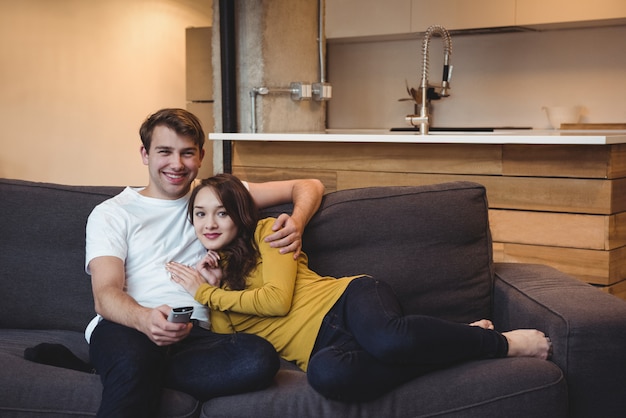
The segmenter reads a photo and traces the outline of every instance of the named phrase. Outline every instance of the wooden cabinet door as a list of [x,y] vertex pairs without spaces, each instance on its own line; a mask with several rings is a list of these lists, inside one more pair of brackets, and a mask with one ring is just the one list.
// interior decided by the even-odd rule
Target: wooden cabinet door
[[515,0],[412,0],[411,7],[411,32],[424,32],[430,25],[439,24],[450,30],[484,28],[494,27],[511,26],[515,24]]
[[191,102],[196,101],[206,101],[213,100],[213,78],[212,55],[212,27],[196,27],[186,29],[186,99]]
[[626,0],[596,0],[592,1],[582,0],[517,0],[516,9],[516,25],[523,25],[552,24],[566,23],[570,23],[574,25],[584,22],[590,22],[607,20],[609,24],[613,19],[622,19],[626,18]]
[[325,23],[325,34],[328,39],[360,37],[407,34],[410,32],[411,7],[410,0],[326,0]]

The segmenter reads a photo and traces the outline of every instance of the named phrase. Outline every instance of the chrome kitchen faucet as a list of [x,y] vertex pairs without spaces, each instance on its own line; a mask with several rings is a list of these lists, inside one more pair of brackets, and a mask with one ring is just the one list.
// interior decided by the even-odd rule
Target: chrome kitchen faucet
[[[451,73],[452,75],[452,67],[450,64],[450,58],[452,46],[451,38],[449,33],[443,26],[437,25],[433,25],[428,27],[425,33],[422,44],[422,74],[420,86],[417,91],[413,88],[407,89],[412,98],[420,106],[419,115],[409,115],[405,118],[412,126],[419,126],[420,134],[424,135],[428,134],[429,128],[429,111],[430,101],[449,96]],[[441,86],[428,84],[429,58],[429,46],[431,38],[436,34],[440,35],[443,39],[444,49],[443,75]]]

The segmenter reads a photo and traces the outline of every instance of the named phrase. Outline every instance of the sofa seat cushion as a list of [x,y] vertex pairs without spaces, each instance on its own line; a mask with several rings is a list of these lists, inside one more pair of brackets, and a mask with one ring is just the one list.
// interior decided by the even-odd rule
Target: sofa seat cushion
[[567,386],[560,369],[550,362],[529,358],[508,358],[504,359],[471,362],[420,377],[371,402],[361,403],[343,403],[325,399],[308,385],[305,373],[299,371],[280,369],[273,386],[265,390],[246,394],[213,399],[203,404],[201,416],[206,418],[267,417],[340,417],[344,418],[415,417],[443,416],[456,417],[518,416],[555,418],[567,416]]
[[[0,329],[0,388],[0,416],[4,418],[44,416],[59,417],[94,417],[100,404],[102,387],[98,375],[30,362],[23,358],[23,350],[43,342],[63,344],[79,357],[87,362],[88,356],[88,347],[82,332],[54,330],[26,330]],[[164,388],[162,405],[159,417],[189,417],[198,416],[199,402],[190,395]]]

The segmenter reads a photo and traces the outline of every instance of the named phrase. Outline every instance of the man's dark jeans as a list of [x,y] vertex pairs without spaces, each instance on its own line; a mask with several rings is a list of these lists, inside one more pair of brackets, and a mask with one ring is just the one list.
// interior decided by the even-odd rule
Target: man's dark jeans
[[161,389],[165,387],[187,393],[202,401],[215,397],[256,390],[269,386],[279,367],[279,358],[273,346],[262,338],[247,334],[221,335],[194,325],[189,336],[181,342],[165,347],[158,347],[144,333],[103,319],[98,325],[91,336],[90,349],[91,362],[100,376],[104,387],[98,417],[154,417],[158,409]]

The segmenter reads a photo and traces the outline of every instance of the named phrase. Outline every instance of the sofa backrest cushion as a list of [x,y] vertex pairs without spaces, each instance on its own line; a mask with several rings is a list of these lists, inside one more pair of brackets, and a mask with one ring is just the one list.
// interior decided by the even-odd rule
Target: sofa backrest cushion
[[[425,186],[385,187],[344,190],[326,195],[318,212],[308,225],[303,238],[305,252],[309,255],[311,267],[319,273],[336,277],[366,273],[391,283],[407,313],[426,314],[457,321],[466,322],[491,316],[493,269],[485,187],[474,183],[456,182]],[[2,298],[0,305],[0,328],[49,329],[66,329],[82,331],[94,314],[93,301],[89,276],[84,271],[85,226],[88,215],[97,204],[121,191],[122,187],[90,186],[70,186],[14,180],[0,179],[0,286]],[[266,210],[266,215],[275,216],[290,209],[287,205]]]
[[85,228],[88,215],[97,204],[121,191],[121,187],[70,186],[2,179],[0,183],[0,276],[1,295],[0,312],[0,328],[45,329],[66,329],[82,331],[94,314],[94,309],[90,279],[84,270],[85,248]]
[[[365,273],[389,282],[395,290],[406,313],[431,315],[460,322],[467,322],[490,317],[492,306],[493,271],[492,244],[488,220],[488,206],[484,186],[468,182],[454,182],[427,186],[383,187],[343,190],[326,195],[320,208],[307,227],[303,239],[303,249],[308,255],[311,268],[321,274],[337,277]],[[265,213],[274,216],[285,208],[276,208]]]

